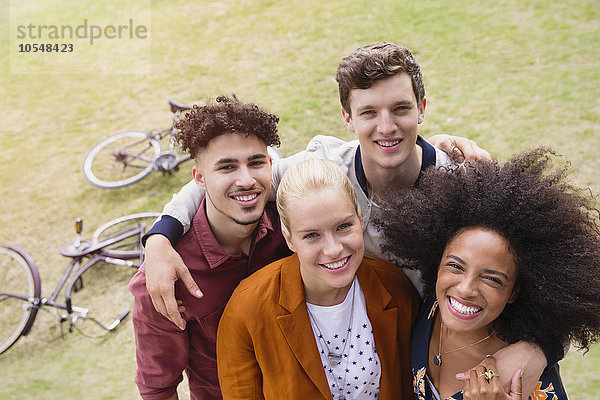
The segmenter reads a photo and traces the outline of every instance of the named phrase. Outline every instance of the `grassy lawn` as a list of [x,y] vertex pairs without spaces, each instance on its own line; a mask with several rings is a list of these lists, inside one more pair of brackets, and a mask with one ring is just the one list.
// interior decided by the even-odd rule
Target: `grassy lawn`
[[[111,191],[94,188],[83,177],[80,166],[87,151],[103,137],[121,130],[162,128],[170,123],[169,97],[188,104],[233,91],[241,99],[256,102],[280,116],[281,152],[286,156],[302,149],[314,134],[327,134],[352,139],[342,124],[334,75],[339,59],[361,45],[376,40],[393,40],[411,48],[422,66],[428,99],[425,123],[421,127],[422,136],[448,132],[469,137],[501,159],[519,151],[542,144],[551,146],[572,162],[576,180],[600,194],[597,172],[600,168],[600,13],[596,0],[468,1],[363,1],[269,0],[221,1],[139,0],[126,2],[106,1],[4,1],[0,1],[0,104],[4,116],[0,134],[0,241],[23,245],[35,258],[43,279],[43,294],[49,296],[67,261],[57,253],[62,244],[73,240],[72,218],[82,216],[87,234],[107,220],[133,212],[158,211],[191,176],[189,163],[171,177],[154,174],[134,186]],[[102,338],[90,339],[77,332],[47,344],[34,332],[0,358],[0,399],[67,398],[136,399],[134,344],[130,319],[120,330]],[[17,43],[35,43],[41,40],[17,41],[16,23],[77,26],[85,19],[99,25],[126,23],[130,19],[149,28],[146,39],[100,39],[91,46],[83,39],[44,41],[75,44],[72,54],[17,53]],[[600,394],[600,379],[596,374],[600,353],[598,345],[584,357],[573,351],[562,363],[563,380],[572,399],[592,399]],[[50,316],[45,314],[40,324],[43,337],[50,328]]]

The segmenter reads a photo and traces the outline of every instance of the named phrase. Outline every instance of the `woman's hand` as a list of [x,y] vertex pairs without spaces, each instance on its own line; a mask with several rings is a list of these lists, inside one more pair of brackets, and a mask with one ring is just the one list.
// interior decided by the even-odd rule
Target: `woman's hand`
[[511,389],[509,394],[506,394],[500,382],[499,375],[495,372],[497,369],[495,359],[491,356],[486,359],[488,368],[480,365],[470,371],[469,379],[465,380],[465,385],[463,391],[463,398],[466,400],[520,400],[523,398],[522,393],[522,385],[521,380],[522,370],[516,371],[511,380]]
[[[493,354],[496,366],[493,370],[501,375],[500,381],[502,382],[504,389],[508,392],[511,387],[511,378],[518,369],[522,369],[522,387],[525,393],[532,393],[537,384],[542,373],[547,364],[546,357],[540,347],[534,344],[524,341],[520,341],[503,348]],[[457,379],[461,380],[465,380],[470,377],[469,371],[457,374]],[[480,364],[484,367],[490,368],[488,361],[491,357],[486,357]]]

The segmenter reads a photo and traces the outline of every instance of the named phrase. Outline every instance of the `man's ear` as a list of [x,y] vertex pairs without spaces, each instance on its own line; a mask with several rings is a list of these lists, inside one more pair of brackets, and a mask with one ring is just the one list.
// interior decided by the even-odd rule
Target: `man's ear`
[[421,105],[419,105],[418,112],[418,124],[419,124],[423,123],[424,119],[426,104],[426,98],[424,97]]
[[352,117],[350,113],[346,112],[346,110],[342,107],[341,106],[341,111],[346,127],[350,132],[354,132],[354,129],[352,121]]
[[206,191],[204,176],[201,171],[199,166],[195,164],[192,168],[192,173],[194,181],[195,181],[202,190]]
[[358,216],[360,221],[361,228],[361,232],[362,230],[364,233],[365,227],[364,218],[364,214],[361,208],[359,208],[359,212]]

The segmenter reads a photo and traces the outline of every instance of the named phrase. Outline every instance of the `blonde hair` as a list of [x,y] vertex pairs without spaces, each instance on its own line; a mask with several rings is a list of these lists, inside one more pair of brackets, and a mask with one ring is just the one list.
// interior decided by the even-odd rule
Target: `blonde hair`
[[289,216],[288,212],[291,202],[302,199],[307,194],[326,189],[339,189],[343,191],[351,201],[357,214],[360,215],[360,211],[353,186],[348,177],[342,172],[338,166],[327,160],[314,158],[310,158],[302,161],[294,165],[287,170],[278,186],[277,195],[277,207],[281,220],[281,229],[286,236],[290,236],[289,223]]

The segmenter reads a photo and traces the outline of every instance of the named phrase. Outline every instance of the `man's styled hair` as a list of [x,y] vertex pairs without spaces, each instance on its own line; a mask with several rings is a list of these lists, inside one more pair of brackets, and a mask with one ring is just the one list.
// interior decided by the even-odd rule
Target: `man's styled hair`
[[407,73],[411,78],[413,91],[417,101],[417,105],[421,104],[425,96],[425,92],[421,70],[415,58],[409,49],[392,42],[375,42],[359,48],[341,60],[337,70],[336,79],[338,83],[341,105],[347,113],[351,116],[350,101],[350,90],[355,89],[368,89],[377,81],[402,73]]
[[361,213],[352,184],[346,174],[343,173],[338,166],[327,160],[314,158],[308,158],[288,168],[278,186],[276,202],[278,211],[281,219],[281,228],[285,235],[290,236],[289,213],[291,202],[301,200],[306,194],[325,189],[339,189],[347,195],[352,204],[357,215]]
[[203,106],[194,105],[192,110],[186,113],[176,125],[178,131],[177,140],[183,150],[188,151],[196,161],[199,153],[206,148],[209,142],[216,137],[228,133],[234,133],[257,136],[268,146],[279,146],[280,140],[277,131],[277,124],[279,119],[276,115],[268,113],[252,103],[245,103],[222,95],[216,98],[216,102],[210,102]]
[[440,261],[447,244],[459,233],[470,227],[479,227],[495,231],[507,240],[517,268],[515,287],[517,295],[513,303],[507,304],[501,314],[493,323],[500,338],[510,343],[524,340],[561,350],[566,340],[573,341],[581,348],[589,349],[590,344],[600,340],[600,226],[598,222],[599,211],[595,207],[595,200],[586,189],[578,188],[567,179],[569,165],[558,168],[553,167],[554,153],[545,147],[519,154],[502,165],[494,161],[475,161],[451,172],[430,168],[423,174],[417,188],[409,191],[390,193],[390,201],[378,223],[385,239],[381,249],[392,256],[396,264],[421,271],[427,294],[434,294]]

